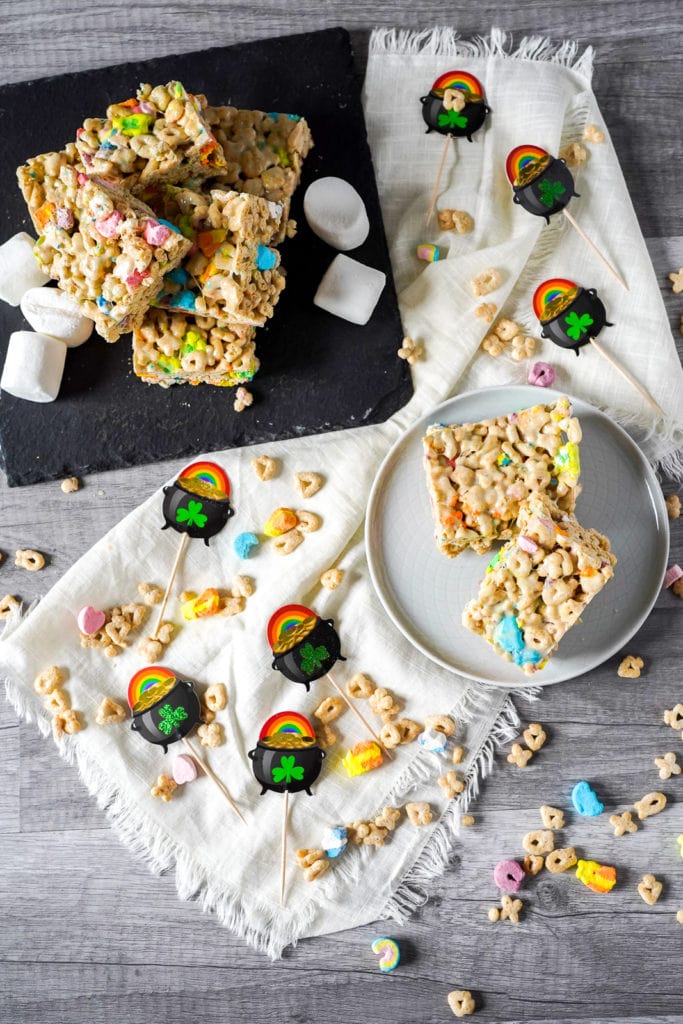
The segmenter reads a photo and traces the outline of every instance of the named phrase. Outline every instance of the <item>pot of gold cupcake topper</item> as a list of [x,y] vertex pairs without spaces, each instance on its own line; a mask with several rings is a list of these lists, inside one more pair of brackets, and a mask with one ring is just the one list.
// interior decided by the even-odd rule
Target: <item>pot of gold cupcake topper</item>
[[200,461],[191,464],[184,469],[173,484],[163,489],[164,497],[162,510],[165,521],[163,530],[170,528],[181,534],[181,540],[159,611],[152,638],[156,639],[167,606],[169,595],[189,539],[203,539],[207,547],[210,539],[223,529],[234,512],[230,500],[230,483],[227,473],[214,462]]
[[580,347],[590,344],[648,403],[663,418],[663,411],[639,382],[597,341],[595,336],[606,326],[613,326],[607,319],[605,307],[595,289],[584,289],[569,279],[555,278],[544,282],[536,289],[533,299],[533,310],[541,325],[541,335],[560,347],[573,350],[578,357]]
[[482,86],[476,77],[466,71],[454,70],[443,74],[434,82],[428,95],[420,97],[423,119],[427,126],[426,132],[436,131],[446,137],[426,219],[427,226],[433,215],[450,139],[466,137],[471,143],[473,134],[483,126],[490,109],[484,101]]
[[[336,691],[374,739],[383,746],[381,741],[365,718],[330,674],[330,670],[338,660],[346,660],[341,654],[341,644],[332,619],[322,619],[312,610],[302,605],[291,604],[280,607],[270,618],[267,629],[268,641],[274,656],[272,666],[292,681],[303,684],[308,692],[311,682],[325,676]],[[387,750],[387,756],[391,759],[391,754]]]
[[575,191],[574,179],[564,160],[553,156],[539,146],[525,144],[516,147],[509,152],[506,162],[506,173],[513,190],[513,202],[533,215],[544,217],[548,224],[552,215],[561,212],[614,278],[628,291],[628,286],[603,254],[578,224],[567,208],[572,197],[580,195]]
[[138,671],[131,679],[128,688],[128,701],[132,715],[131,729],[150,743],[162,746],[165,754],[170,743],[182,741],[193,757],[202,767],[206,775],[216,786],[242,821],[245,821],[226,788],[188,738],[190,733],[201,721],[200,702],[192,682],[178,678],[172,671],[161,666],[148,666]]
[[256,747],[248,752],[254,776],[261,786],[261,796],[269,790],[284,794],[283,818],[282,825],[280,901],[284,906],[286,868],[288,801],[289,794],[304,791],[310,796],[312,784],[316,781],[320,773],[325,754],[318,746],[313,728],[309,720],[299,713],[292,711],[283,711],[273,715],[263,724]]

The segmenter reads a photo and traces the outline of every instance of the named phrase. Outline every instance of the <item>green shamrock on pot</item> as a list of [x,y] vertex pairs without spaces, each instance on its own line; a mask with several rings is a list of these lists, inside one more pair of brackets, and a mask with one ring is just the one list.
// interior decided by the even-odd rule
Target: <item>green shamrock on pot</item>
[[564,319],[567,326],[567,333],[569,337],[578,342],[582,336],[588,332],[588,328],[595,322],[589,314],[584,314],[580,316],[575,312],[571,312]]
[[311,675],[315,670],[323,667],[324,662],[329,656],[329,650],[323,645],[314,648],[311,643],[307,643],[302,646],[300,653],[301,657],[300,668],[307,675]]
[[173,708],[170,704],[165,704],[160,710],[159,714],[160,720],[158,726],[159,730],[167,736],[174,732],[180,723],[189,717],[185,709],[181,707]]
[[540,201],[548,208],[552,207],[555,201],[561,197],[566,191],[566,187],[560,182],[553,182],[545,180],[540,183],[538,188]]
[[440,113],[437,119],[440,127],[447,127],[451,128],[455,127],[462,128],[466,127],[468,122],[467,117],[455,110],[450,110],[445,113]]
[[202,513],[203,503],[199,501],[190,500],[187,508],[179,508],[176,513],[176,522],[186,524],[190,527],[195,526],[200,529],[204,527],[207,521],[207,515]]
[[274,783],[287,785],[294,781],[302,781],[304,774],[304,768],[296,764],[296,758],[293,756],[282,756],[280,760],[280,766],[274,766],[272,769],[272,776]]

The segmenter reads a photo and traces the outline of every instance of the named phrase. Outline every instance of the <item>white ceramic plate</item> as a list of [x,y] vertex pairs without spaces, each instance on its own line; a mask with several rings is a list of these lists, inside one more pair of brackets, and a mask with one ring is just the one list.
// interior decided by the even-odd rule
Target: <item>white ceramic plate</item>
[[477,593],[479,582],[491,557],[467,551],[452,560],[440,553],[434,541],[434,527],[424,474],[421,440],[429,424],[473,422],[555,400],[561,392],[521,385],[498,387],[461,394],[443,403],[411,427],[392,448],[380,468],[372,488],[366,522],[366,544],[372,581],[388,615],[414,646],[441,666],[485,683],[513,687],[558,683],[593,669],[623,647],[648,616],[661,587],[668,557],[668,522],[663,495],[651,467],[630,437],[604,414],[581,400],[572,399],[574,412],[580,419],[583,435],[580,451],[582,491],[575,510],[580,523],[605,533],[618,559],[614,577],[586,610],[582,621],[569,632],[546,667],[530,677],[497,655],[489,644],[460,625],[462,608]]

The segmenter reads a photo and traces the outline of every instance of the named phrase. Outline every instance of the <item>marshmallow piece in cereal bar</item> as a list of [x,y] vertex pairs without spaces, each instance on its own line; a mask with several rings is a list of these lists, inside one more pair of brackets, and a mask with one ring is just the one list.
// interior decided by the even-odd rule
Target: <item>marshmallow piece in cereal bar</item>
[[466,606],[462,619],[464,625],[490,642],[498,654],[517,665],[525,674],[532,674],[543,667],[556,649],[563,636],[578,622],[586,607],[612,577],[616,559],[610,550],[609,540],[595,530],[582,528],[572,513],[564,512],[546,496],[532,493],[520,506],[517,524],[518,533],[490,563],[477,597]]
[[476,423],[430,426],[423,440],[427,484],[435,520],[435,538],[440,551],[452,558],[468,548],[484,554],[495,540],[507,540],[513,536],[520,505],[529,495],[546,493],[565,511],[572,511],[578,491],[580,424],[573,416],[569,399],[561,396],[554,404],[534,406],[517,412]]
[[47,283],[47,276],[33,255],[34,241],[26,232],[19,232],[0,245],[0,300],[14,306],[19,305],[28,290],[35,290]]

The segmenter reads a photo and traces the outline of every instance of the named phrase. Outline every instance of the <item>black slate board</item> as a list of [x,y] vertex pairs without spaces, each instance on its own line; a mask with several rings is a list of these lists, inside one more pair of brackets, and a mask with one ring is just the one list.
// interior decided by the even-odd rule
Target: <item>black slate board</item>
[[[131,96],[140,81],[159,83],[178,78],[193,92],[204,92],[212,103],[302,114],[309,122],[315,142],[291,210],[300,227],[297,236],[281,246],[288,283],[270,325],[256,333],[261,368],[252,385],[255,403],[241,415],[233,411],[234,389],[184,385],[167,390],[143,384],[132,373],[129,337],[109,346],[95,335],[84,347],[69,351],[61,393],[55,403],[38,405],[0,393],[0,444],[9,486],[28,484],[76,473],[130,466],[218,449],[381,422],[406,403],[413,391],[407,364],[396,358],[402,332],[348,33],[338,28],[77,73],[0,87],[0,125],[4,139],[0,152],[0,241],[23,229],[34,233],[15,179],[15,168],[33,154],[62,148],[85,117],[102,113],[110,102]],[[386,273],[387,285],[368,325],[359,328],[326,313],[311,304],[319,280],[336,253],[309,231],[301,209],[303,192],[311,179],[332,174],[350,180],[365,200],[372,229],[366,243],[349,255]],[[3,360],[10,332],[28,328],[18,310],[0,302],[0,355]]]

